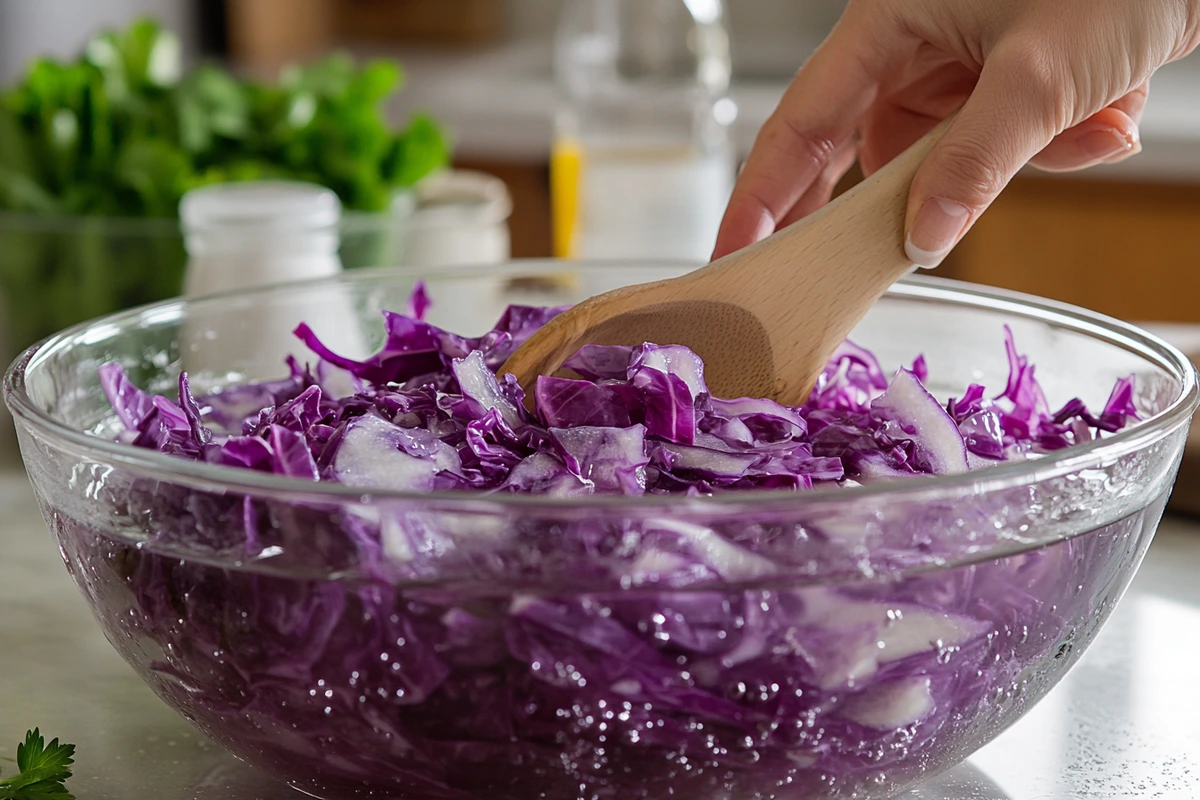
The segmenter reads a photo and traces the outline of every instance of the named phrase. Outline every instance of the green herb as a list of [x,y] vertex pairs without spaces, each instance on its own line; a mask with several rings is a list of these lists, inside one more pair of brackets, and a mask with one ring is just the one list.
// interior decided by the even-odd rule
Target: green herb
[[192,187],[212,182],[270,177],[289,178],[320,183],[336,191],[348,210],[381,211],[388,207],[396,190],[409,186],[448,162],[448,147],[444,133],[429,116],[417,115],[404,130],[392,131],[383,112],[384,102],[402,85],[402,70],[393,62],[377,61],[360,66],[340,53],[310,65],[286,69],[275,84],[239,79],[218,66],[205,65],[183,75],[176,36],[149,20],[139,20],[124,31],[103,33],[89,42],[76,62],[37,59],[21,82],[0,94],[0,207],[13,210],[115,216],[174,216],[181,195]]
[[47,745],[37,728],[27,733],[24,743],[18,745],[16,761],[19,773],[12,777],[0,781],[0,800],[74,800],[74,796],[65,788],[65,782],[70,778],[75,746],[70,744],[60,744],[56,737]]
[[[384,110],[387,99],[402,87],[403,73],[395,62],[377,61],[359,65],[346,55],[334,55],[316,63],[288,68],[273,82],[244,79],[212,64],[183,73],[177,37],[146,18],[124,29],[96,35],[73,62],[38,58],[16,85],[0,91],[0,213],[0,247],[0,295],[6,296],[10,345],[20,347],[83,319],[179,294],[186,257],[176,220],[180,198],[193,187],[219,182],[272,178],[300,180],[330,187],[350,212],[383,212],[390,208],[396,194],[449,162],[449,146],[443,130],[428,115],[416,115],[400,131],[390,127]],[[387,262],[392,235],[358,234],[358,240],[343,239],[342,261],[349,267]]]

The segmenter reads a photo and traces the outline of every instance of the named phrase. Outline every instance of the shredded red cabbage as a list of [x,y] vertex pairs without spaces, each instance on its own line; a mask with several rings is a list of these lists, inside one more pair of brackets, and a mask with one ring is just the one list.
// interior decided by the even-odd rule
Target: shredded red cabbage
[[[536,385],[536,417],[525,411],[523,393],[511,376],[494,374],[514,350],[559,310],[510,306],[493,330],[479,338],[460,337],[422,320],[430,300],[418,287],[407,315],[385,312],[387,342],[376,355],[361,362],[330,352],[305,324],[295,332],[320,359],[314,368],[293,362],[288,380],[230,388],[194,399],[185,374],[180,379],[178,401],[148,396],[129,383],[119,364],[102,366],[103,385],[131,444],[193,459],[311,479],[398,490],[526,491],[562,495],[615,492],[633,495],[686,492],[703,494],[752,488],[803,489],[833,482],[954,473],[991,461],[1058,450],[1112,432],[1137,419],[1131,378],[1120,380],[1098,416],[1077,399],[1052,412],[1029,364],[1005,329],[1010,375],[1004,391],[992,398],[977,384],[943,406],[923,387],[929,373],[923,356],[889,380],[872,354],[848,341],[835,354],[804,407],[786,408],[766,399],[721,400],[707,393],[701,359],[684,347],[647,344],[637,347],[587,346],[565,363],[579,379],[542,377]],[[335,370],[345,370],[357,383],[357,393],[343,398],[328,390]]]
[[[800,797],[895,789],[989,737],[1050,685],[1061,660],[1089,639],[1121,586],[1101,566],[1142,545],[1140,517],[1021,556],[880,581],[871,570],[972,553],[983,540],[955,540],[952,521],[996,508],[933,507],[886,534],[890,552],[863,556],[868,524],[856,518],[797,523],[778,518],[493,516],[386,504],[349,506],[200,491],[165,482],[112,480],[105,496],[126,529],[149,532],[143,547],[91,532],[86,522],[57,521],[64,552],[97,604],[114,643],[163,697],[236,752],[318,794],[370,787],[407,797],[464,798]],[[576,495],[710,494],[749,489],[805,490],[815,486],[949,473],[1087,442],[1136,420],[1132,377],[1119,382],[1099,415],[1077,400],[1051,411],[1029,363],[1006,332],[1011,377],[997,396],[974,384],[943,406],[924,388],[931,368],[922,357],[889,379],[872,353],[848,342],[835,354],[804,407],[788,408],[766,399],[718,399],[707,393],[700,359],[679,346],[585,347],[566,362],[577,378],[541,378],[532,416],[515,381],[494,373],[518,345],[562,309],[509,308],[493,330],[478,339],[456,336],[422,320],[429,299],[418,289],[406,315],[385,313],[387,342],[363,362],[331,353],[303,324],[296,332],[320,358],[313,366],[292,362],[290,377],[195,396],[181,375],[178,401],[145,394],[113,363],[100,372],[126,443],[208,463],[375,489]],[[812,564],[845,557],[846,583],[797,586]],[[253,570],[205,565],[205,554],[254,561]],[[346,397],[329,390],[349,376],[358,390]]]

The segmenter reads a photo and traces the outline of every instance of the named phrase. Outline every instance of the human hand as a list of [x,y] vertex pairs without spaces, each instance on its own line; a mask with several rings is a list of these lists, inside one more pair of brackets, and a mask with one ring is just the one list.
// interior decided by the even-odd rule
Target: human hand
[[1138,129],[1151,75],[1162,65],[1190,53],[1200,41],[1200,0],[850,0],[844,15],[825,42],[797,74],[773,115],[764,124],[735,188],[718,236],[714,258],[744,247],[805,216],[828,202],[834,187],[857,158],[865,174],[873,172],[961,107],[961,112],[913,179],[906,220],[906,252],[919,266],[936,267],[1022,166],[1029,162],[1047,171],[1067,171],[1121,160],[1141,151]]

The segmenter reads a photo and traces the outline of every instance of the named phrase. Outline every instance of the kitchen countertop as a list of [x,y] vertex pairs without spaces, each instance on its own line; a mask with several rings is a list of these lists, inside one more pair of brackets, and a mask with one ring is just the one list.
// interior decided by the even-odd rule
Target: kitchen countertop
[[[1200,681],[1195,681],[1195,665],[1200,659],[1200,639],[1186,632],[1200,630],[1200,524],[1167,518],[1131,590],[1087,653],[1052,693],[1016,725],[960,767],[903,796],[904,800],[1087,800],[1139,798],[1190,800],[1200,796]],[[0,469],[0,637],[5,653],[0,662],[0,758],[9,757],[27,728],[39,725],[45,734],[77,744],[77,764],[69,786],[81,800],[282,800],[300,795],[233,759],[196,732],[156,698],[110,648],[67,575],[43,523],[23,473],[12,466]]]
[[[384,55],[401,59],[407,74],[406,88],[397,97],[391,109],[398,121],[417,108],[432,111],[452,129],[460,157],[541,163],[548,159],[556,94],[552,78],[552,50],[548,40],[514,42],[476,50],[460,51],[420,47],[385,48],[356,46],[352,49],[361,56]],[[1200,181],[1200,54],[1162,68],[1151,83],[1151,94],[1141,127],[1144,153],[1121,164],[1095,168],[1079,174],[1095,177],[1133,180]],[[760,126],[775,107],[786,86],[786,77],[735,80],[730,93],[740,110],[732,133],[740,153],[747,153]],[[813,46],[799,37],[794,62],[799,66]]]

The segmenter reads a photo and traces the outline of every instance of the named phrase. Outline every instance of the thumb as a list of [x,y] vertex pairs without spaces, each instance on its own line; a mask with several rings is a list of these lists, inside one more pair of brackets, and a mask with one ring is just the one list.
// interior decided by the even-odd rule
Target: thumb
[[913,263],[926,268],[936,268],[1018,171],[1053,140],[1063,113],[1061,100],[1066,94],[1052,79],[1048,68],[1038,69],[1030,59],[1005,58],[997,51],[984,67],[976,88],[940,142],[935,146],[915,175],[910,191],[907,218],[906,254]]

